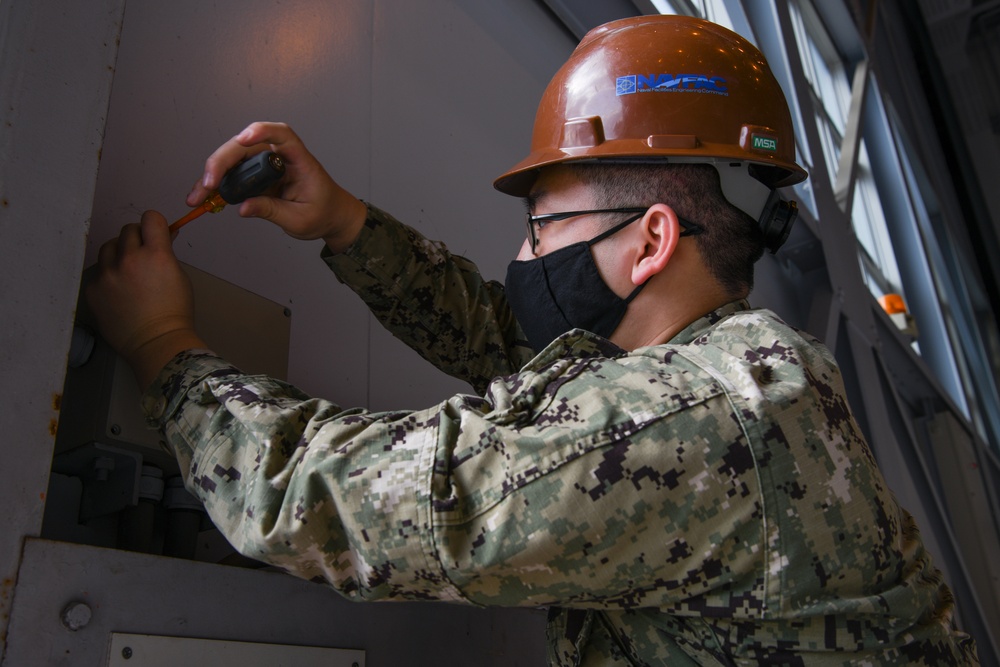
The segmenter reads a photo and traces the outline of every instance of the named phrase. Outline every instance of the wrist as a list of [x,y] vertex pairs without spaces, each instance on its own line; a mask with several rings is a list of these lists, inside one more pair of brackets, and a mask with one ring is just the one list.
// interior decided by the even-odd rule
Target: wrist
[[361,200],[351,197],[350,201],[346,203],[345,208],[344,223],[337,226],[336,230],[322,237],[329,249],[335,254],[345,252],[358,238],[367,218],[368,212],[367,205]]
[[193,329],[178,329],[161,334],[155,338],[145,342],[127,354],[122,355],[131,368],[141,391],[145,391],[153,382],[167,363],[181,352],[192,349],[200,349],[208,347]]

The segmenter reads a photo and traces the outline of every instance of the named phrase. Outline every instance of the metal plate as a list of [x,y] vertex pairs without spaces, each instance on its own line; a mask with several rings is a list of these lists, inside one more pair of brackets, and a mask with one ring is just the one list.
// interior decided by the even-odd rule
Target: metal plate
[[121,633],[112,633],[107,667],[174,667],[178,665],[210,665],[220,667],[365,667],[365,651],[359,650],[243,642]]
[[[195,327],[210,348],[247,373],[262,374],[282,379],[287,377],[290,330],[290,313],[283,306],[189,265],[182,264],[192,283],[195,296]],[[127,364],[118,357],[115,364],[108,412],[104,434],[94,434],[103,441],[120,441],[162,452],[159,433],[148,428],[139,407],[140,390]]]

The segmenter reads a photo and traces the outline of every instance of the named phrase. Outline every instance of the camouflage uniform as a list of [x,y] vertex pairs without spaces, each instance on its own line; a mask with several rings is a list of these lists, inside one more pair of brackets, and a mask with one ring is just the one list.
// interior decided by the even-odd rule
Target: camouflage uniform
[[773,314],[736,302],[696,320],[667,344],[626,351],[585,331],[569,331],[533,359],[503,299],[501,286],[482,280],[475,267],[372,208],[367,224],[349,253],[324,258],[391,330],[436,365],[470,382],[482,395],[457,395],[427,410],[374,413],[308,397],[291,386],[267,377],[248,376],[207,352],[191,351],[175,357],[143,399],[148,418],[163,429],[188,482],[224,534],[244,553],[310,579],[325,580],[350,599],[433,599],[481,605],[550,607],[549,658],[552,665],[817,664],[976,664],[974,642],[951,628],[952,598],[925,550],[911,516],[896,505],[849,411],[835,360],[821,344],[784,324]]

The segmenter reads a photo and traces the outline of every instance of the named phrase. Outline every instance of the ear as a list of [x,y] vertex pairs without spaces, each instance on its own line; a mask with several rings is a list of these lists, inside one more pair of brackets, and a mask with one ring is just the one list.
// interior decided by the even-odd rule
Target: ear
[[631,279],[634,285],[643,284],[666,267],[677,246],[680,235],[680,226],[675,212],[668,205],[660,203],[652,206],[638,223],[643,244],[633,263]]

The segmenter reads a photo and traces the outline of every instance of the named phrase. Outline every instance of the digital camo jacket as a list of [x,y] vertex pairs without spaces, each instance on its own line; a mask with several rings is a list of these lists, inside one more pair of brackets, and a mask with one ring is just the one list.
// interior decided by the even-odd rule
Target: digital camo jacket
[[272,378],[248,376],[207,352],[186,352],[173,360],[143,398],[148,418],[163,429],[188,482],[224,534],[243,553],[308,579],[324,580],[350,599],[432,599],[480,605],[550,607],[549,660],[553,665],[885,665],[976,664],[973,642],[951,628],[952,598],[923,547],[917,528],[892,497],[847,407],[837,366],[825,348],[772,315],[736,302],[696,320],[668,344],[627,352],[585,331],[568,332],[532,359],[496,283],[485,283],[473,266],[373,208],[363,233],[348,253],[325,259],[392,332],[444,370],[469,381],[480,395],[458,395],[425,410],[373,413],[316,399]]

